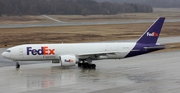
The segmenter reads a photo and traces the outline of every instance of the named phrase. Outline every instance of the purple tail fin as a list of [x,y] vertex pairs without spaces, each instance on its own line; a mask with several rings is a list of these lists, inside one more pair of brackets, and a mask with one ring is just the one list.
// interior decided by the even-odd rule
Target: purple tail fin
[[155,23],[154,21],[154,24],[141,36],[137,42],[137,43],[150,44],[156,44],[156,43],[161,31],[165,18],[166,17],[160,17],[160,19],[159,17]]

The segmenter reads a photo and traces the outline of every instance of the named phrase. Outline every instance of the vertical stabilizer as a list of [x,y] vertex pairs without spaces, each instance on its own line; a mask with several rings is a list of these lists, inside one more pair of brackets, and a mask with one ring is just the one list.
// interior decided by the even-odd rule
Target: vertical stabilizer
[[166,17],[161,17],[156,20],[158,21],[155,21],[151,27],[141,36],[137,42],[137,43],[148,44],[156,44],[157,41],[161,31],[165,18]]

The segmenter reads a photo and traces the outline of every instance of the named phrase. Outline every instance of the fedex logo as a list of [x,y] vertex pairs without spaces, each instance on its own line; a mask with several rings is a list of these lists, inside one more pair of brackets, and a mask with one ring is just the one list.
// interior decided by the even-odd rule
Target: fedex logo
[[155,37],[159,36],[158,33],[154,32],[151,33],[147,32],[147,36],[157,36]]
[[73,60],[72,59],[66,60],[65,58],[65,62],[73,62]]
[[31,47],[27,47],[27,55],[31,55],[29,54],[36,55],[54,55],[55,54],[54,50],[55,52],[55,49],[49,49],[48,46],[44,46],[39,49],[34,49]]

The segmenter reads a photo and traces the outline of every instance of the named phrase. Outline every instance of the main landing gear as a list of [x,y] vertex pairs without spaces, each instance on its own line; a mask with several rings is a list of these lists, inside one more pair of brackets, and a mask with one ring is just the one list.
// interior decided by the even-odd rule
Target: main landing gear
[[95,69],[96,67],[96,65],[95,64],[83,63],[78,63],[78,67],[86,68],[91,69]]
[[78,67],[80,67],[90,69],[95,69],[96,67],[96,65],[95,64],[91,64],[91,62],[85,62],[83,61],[82,63],[78,63]]

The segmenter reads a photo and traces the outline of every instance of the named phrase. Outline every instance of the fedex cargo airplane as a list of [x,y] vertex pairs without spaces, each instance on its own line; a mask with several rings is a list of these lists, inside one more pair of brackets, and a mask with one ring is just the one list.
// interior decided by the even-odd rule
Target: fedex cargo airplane
[[96,65],[91,63],[93,60],[112,59],[119,59],[131,57],[151,52],[163,49],[166,47],[164,46],[156,43],[160,34],[165,18],[163,17],[159,17],[153,24],[136,42],[132,43],[127,42],[125,43],[117,43],[119,42],[111,43],[82,43],[62,44],[28,44],[20,45],[13,47],[9,48],[4,52],[2,54],[3,57],[10,59],[16,62],[16,68],[19,68],[20,66],[18,62],[21,61],[38,61],[49,60],[53,62],[51,63],[59,63],[60,65],[65,67],[70,66],[75,66],[77,63],[79,67],[86,68],[96,68]]

